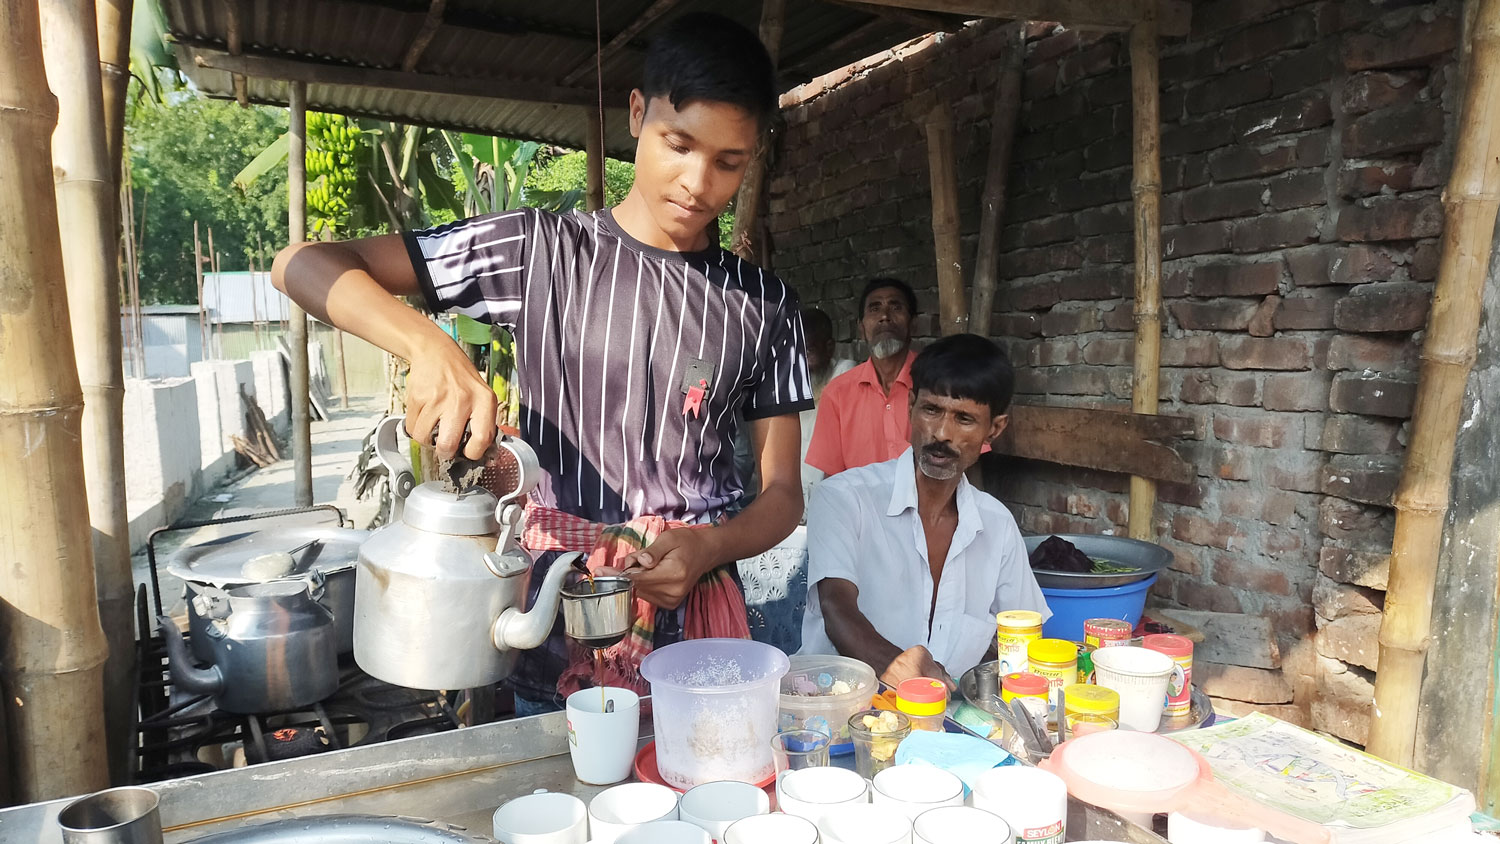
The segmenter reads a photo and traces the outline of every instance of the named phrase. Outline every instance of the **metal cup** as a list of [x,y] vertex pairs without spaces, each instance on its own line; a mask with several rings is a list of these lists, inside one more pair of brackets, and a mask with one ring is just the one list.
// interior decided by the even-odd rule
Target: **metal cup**
[[158,807],[160,798],[152,789],[139,787],[121,787],[102,791],[74,800],[60,811],[58,818],[64,844],[162,844],[163,836]]
[[584,580],[566,585],[562,589],[562,611],[566,635],[587,647],[596,648],[608,647],[620,641],[632,626],[633,589],[629,578],[617,577],[594,577],[591,590],[590,581]]

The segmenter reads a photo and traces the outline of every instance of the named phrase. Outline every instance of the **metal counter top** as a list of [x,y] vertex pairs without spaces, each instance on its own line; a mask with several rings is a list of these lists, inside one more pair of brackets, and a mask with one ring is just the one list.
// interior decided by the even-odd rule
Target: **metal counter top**
[[[585,785],[575,779],[568,755],[565,714],[556,713],[411,738],[150,784],[161,796],[160,812],[167,844],[186,842],[211,833],[286,818],[342,813],[410,816],[445,821],[482,836],[490,836],[493,810],[509,799],[541,789],[575,794],[586,802],[605,787]],[[56,816],[69,799],[0,810],[0,844],[62,844]],[[1140,844],[1166,844],[1161,838],[1121,820],[1109,812],[1070,800],[1068,839],[1113,839]],[[643,740],[652,733],[649,716],[641,723]]]

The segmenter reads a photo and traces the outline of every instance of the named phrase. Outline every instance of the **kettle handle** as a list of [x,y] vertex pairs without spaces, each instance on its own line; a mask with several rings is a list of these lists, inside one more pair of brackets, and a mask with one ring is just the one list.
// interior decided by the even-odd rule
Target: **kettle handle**
[[399,433],[404,423],[404,416],[388,416],[376,425],[374,443],[377,457],[388,470],[393,497],[402,502],[411,492],[415,485],[415,475],[409,458],[403,454],[400,446]]

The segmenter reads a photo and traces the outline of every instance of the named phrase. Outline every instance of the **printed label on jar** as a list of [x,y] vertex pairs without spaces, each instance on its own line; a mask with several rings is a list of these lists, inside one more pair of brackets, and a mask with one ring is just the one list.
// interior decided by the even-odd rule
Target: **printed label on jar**
[[1064,840],[1063,833],[1064,829],[1062,820],[1043,827],[1027,828],[1020,830],[1016,840],[1016,844],[1061,844]]

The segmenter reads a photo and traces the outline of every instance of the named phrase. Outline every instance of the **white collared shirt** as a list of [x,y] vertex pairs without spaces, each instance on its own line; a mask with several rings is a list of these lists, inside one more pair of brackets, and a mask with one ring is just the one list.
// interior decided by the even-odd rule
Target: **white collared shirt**
[[848,470],[822,481],[814,490],[807,509],[808,547],[808,599],[804,617],[801,653],[838,653],[825,631],[817,583],[830,577],[848,580],[859,588],[858,608],[884,638],[903,649],[923,644],[954,678],[980,662],[996,635],[995,613],[1006,610],[1027,609],[1051,615],[1030,567],[1022,537],[1011,513],[995,499],[961,478],[957,491],[958,522],[941,575],[930,633],[927,627],[933,592],[924,528],[917,511],[917,493],[912,450],[908,449],[898,459]]

